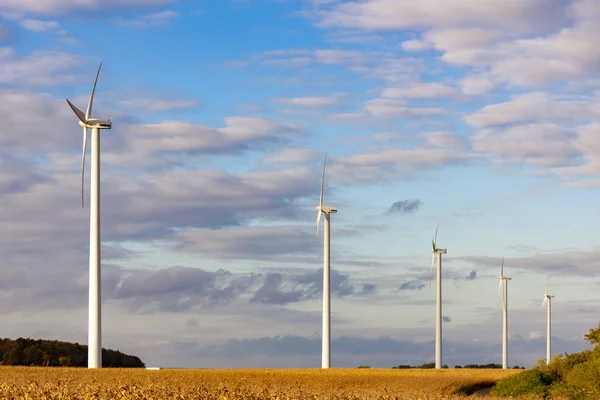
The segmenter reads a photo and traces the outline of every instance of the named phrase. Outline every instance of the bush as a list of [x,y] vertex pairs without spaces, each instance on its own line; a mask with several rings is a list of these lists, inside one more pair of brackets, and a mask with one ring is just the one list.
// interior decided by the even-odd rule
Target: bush
[[596,400],[600,398],[600,359],[595,359],[576,365],[567,375],[565,381],[567,384],[576,389],[576,398],[581,399],[591,399]]
[[545,360],[540,360],[537,365],[545,372],[551,375],[554,380],[564,380],[569,372],[577,365],[584,363],[590,360],[592,356],[592,352],[590,350],[586,350],[579,353],[570,354],[566,353],[564,355],[559,354],[554,357],[548,365],[545,365]]
[[549,385],[553,382],[552,376],[538,368],[534,368],[512,376],[507,378],[501,379],[491,391],[490,394],[500,397],[520,396],[546,399]]
[[548,390],[549,398],[554,399],[574,399],[577,389],[563,381],[554,381],[551,385]]

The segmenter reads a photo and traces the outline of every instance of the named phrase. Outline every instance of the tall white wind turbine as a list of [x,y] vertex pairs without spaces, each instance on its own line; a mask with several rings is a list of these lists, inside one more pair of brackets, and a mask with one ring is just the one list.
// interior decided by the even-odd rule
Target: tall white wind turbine
[[554,295],[548,293],[548,283],[549,271],[547,275],[544,299],[542,304],[542,308],[547,302],[547,337],[546,358],[546,364],[549,364],[551,360],[551,301]]
[[96,86],[102,63],[100,63],[85,114],[67,99],[69,105],[79,119],[79,125],[83,127],[82,176],[82,209],[84,205],[84,171],[88,129],[92,129],[91,146],[91,175],[90,204],[90,237],[89,260],[89,303],[88,326],[88,368],[102,368],[101,319],[101,267],[100,262],[101,258],[100,247],[101,243],[100,234],[100,129],[111,129],[112,125],[111,120],[103,120],[92,118],[92,108]]
[[440,249],[436,247],[437,235],[439,227],[439,223],[438,225],[432,242],[432,262],[430,270],[429,286],[429,290],[431,290],[431,281],[435,257],[437,254],[437,283],[436,310],[436,329],[435,352],[435,369],[441,369],[442,367],[442,311],[442,254],[446,254],[446,249]]
[[331,324],[330,321],[330,215],[338,212],[337,208],[323,205],[324,184],[327,159],[326,154],[323,168],[319,206],[316,207],[318,213],[316,221],[317,231],[316,233],[318,238],[320,221],[322,214],[325,214],[324,233],[324,247],[323,280],[323,300],[322,323],[322,368],[326,369],[331,367],[330,360],[331,356],[330,343]]
[[501,266],[500,280],[499,291],[503,288],[503,323],[502,346],[502,369],[508,369],[508,313],[507,306],[508,302],[507,299],[508,295],[507,286],[508,280],[511,280],[511,277],[504,275],[503,270],[504,257],[503,255]]

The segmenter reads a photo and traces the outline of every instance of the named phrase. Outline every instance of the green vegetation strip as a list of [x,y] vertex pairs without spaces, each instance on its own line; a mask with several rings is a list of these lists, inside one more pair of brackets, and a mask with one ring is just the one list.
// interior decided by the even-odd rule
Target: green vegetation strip
[[583,337],[593,345],[593,349],[571,354],[566,353],[555,356],[547,366],[543,359],[532,369],[500,380],[491,391],[491,395],[499,397],[510,397],[540,399],[600,400],[600,325],[592,329]]

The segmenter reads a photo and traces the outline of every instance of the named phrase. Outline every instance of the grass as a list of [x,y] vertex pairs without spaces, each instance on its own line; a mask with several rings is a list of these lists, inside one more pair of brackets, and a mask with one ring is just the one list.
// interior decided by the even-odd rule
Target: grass
[[218,370],[166,370],[150,371],[142,369],[107,369],[93,370],[68,368],[0,367],[0,399],[204,399],[225,400],[230,399],[310,400],[338,399],[399,399],[444,400],[462,398],[482,388],[491,386],[500,379],[523,371],[517,370],[454,369],[434,370],[346,369],[294,369],[284,370],[262,369]]

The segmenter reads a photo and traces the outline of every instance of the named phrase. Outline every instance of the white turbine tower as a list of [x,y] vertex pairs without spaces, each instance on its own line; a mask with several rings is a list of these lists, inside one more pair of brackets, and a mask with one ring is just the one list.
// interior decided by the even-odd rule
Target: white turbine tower
[[102,368],[101,319],[101,267],[100,262],[101,258],[100,247],[101,243],[100,234],[100,129],[111,129],[112,124],[110,120],[100,120],[92,117],[92,109],[95,90],[102,64],[100,63],[89,100],[88,106],[85,114],[67,99],[69,105],[79,119],[79,123],[83,128],[82,177],[82,209],[84,205],[84,170],[88,128],[92,129],[91,148],[90,230],[89,267],[89,303],[88,326],[88,368]]
[[330,316],[330,215],[338,212],[337,208],[323,205],[324,184],[327,156],[326,154],[323,168],[322,177],[319,206],[316,208],[318,212],[316,221],[317,231],[317,237],[318,237],[320,221],[322,214],[325,214],[324,233],[324,248],[323,281],[323,300],[322,323],[322,369],[330,368],[330,358],[331,354],[330,345],[330,335],[331,331]]
[[446,254],[446,249],[440,249],[436,247],[436,243],[439,224],[438,224],[432,243],[432,262],[430,270],[429,286],[429,290],[431,290],[431,282],[434,263],[436,254],[438,256],[437,261],[437,283],[436,310],[436,330],[435,353],[435,369],[442,369],[442,314],[442,254]]
[[511,277],[505,276],[503,270],[504,257],[503,255],[501,266],[500,280],[499,291],[503,288],[503,324],[502,347],[502,368],[507,370],[508,366],[508,320],[507,299],[508,295],[507,286],[508,280],[511,280]]
[[542,302],[542,307],[547,304],[547,338],[546,359],[546,364],[549,364],[551,360],[551,301],[554,295],[548,293],[548,283],[549,271],[547,275],[545,291],[543,303]]

